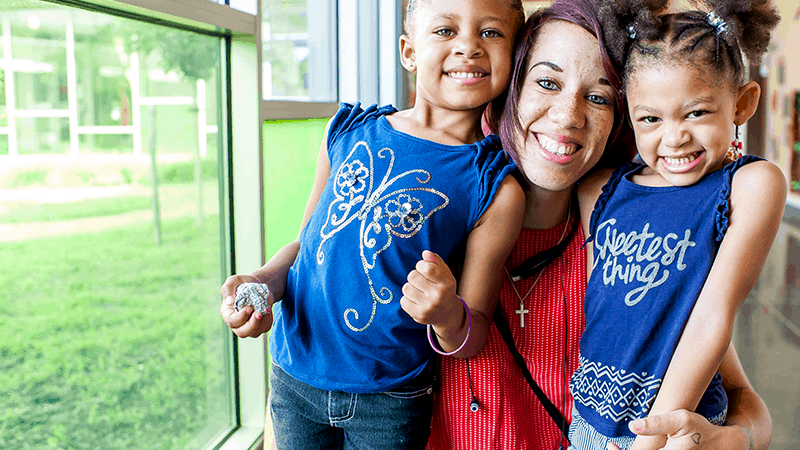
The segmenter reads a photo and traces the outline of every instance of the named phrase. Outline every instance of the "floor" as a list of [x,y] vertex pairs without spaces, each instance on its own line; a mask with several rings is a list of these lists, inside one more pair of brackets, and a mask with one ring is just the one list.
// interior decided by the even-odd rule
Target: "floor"
[[[797,437],[800,424],[800,222],[786,219],[782,224],[756,286],[738,314],[733,340],[746,371],[756,390],[767,403],[773,422],[773,437],[770,450],[794,450],[800,448]],[[791,215],[787,204],[787,215]]]

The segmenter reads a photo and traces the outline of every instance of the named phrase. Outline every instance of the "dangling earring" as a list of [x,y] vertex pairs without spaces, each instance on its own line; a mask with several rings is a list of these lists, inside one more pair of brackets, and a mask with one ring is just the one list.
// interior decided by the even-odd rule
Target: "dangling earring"
[[743,146],[739,138],[739,126],[736,124],[735,137],[730,146],[726,154],[726,156],[729,160],[734,161],[738,160],[742,155],[742,150]]

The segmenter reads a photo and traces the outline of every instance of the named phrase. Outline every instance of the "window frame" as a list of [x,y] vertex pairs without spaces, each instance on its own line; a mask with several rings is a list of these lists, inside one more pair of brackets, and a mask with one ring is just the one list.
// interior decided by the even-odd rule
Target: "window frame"
[[[262,129],[264,121],[329,117],[337,111],[339,101],[393,104],[402,110],[405,92],[396,41],[402,29],[402,0],[315,0],[329,2],[328,20],[335,21],[332,47],[338,59],[335,85],[337,102],[315,102],[262,99],[261,0],[253,0],[257,11],[255,15],[210,0],[41,0],[47,2],[194,32],[222,39],[225,50],[220,79],[223,103],[227,109],[226,120],[218,126],[227,147],[219,169],[223,183],[220,187],[223,246],[221,250],[223,278],[231,273],[247,273],[263,265],[266,260],[263,178],[263,142]],[[266,335],[255,339],[236,339],[233,333],[226,333],[226,343],[234,356],[229,362],[233,376],[232,393],[236,406],[234,426],[220,431],[204,449],[248,449],[263,448],[262,437],[266,418],[268,361]]]
[[[44,0],[42,1],[184,30],[219,38],[224,48],[220,79],[222,95],[221,105],[225,105],[227,113],[225,123],[219,124],[218,131],[222,133],[226,148],[219,168],[222,182],[220,188],[221,220],[223,244],[221,251],[222,279],[237,270],[245,272],[262,266],[264,244],[260,184],[261,165],[253,163],[261,158],[259,107],[251,93],[259,86],[259,70],[256,64],[258,17],[223,5],[203,0]],[[226,333],[226,344],[234,357],[228,362],[233,380],[231,392],[235,405],[233,426],[219,431],[214,439],[204,445],[204,449],[238,449],[259,447],[264,428],[266,407],[266,340],[264,336],[257,339],[235,339],[233,333]],[[236,234],[248,237],[237,241]],[[243,395],[245,385],[247,395]]]

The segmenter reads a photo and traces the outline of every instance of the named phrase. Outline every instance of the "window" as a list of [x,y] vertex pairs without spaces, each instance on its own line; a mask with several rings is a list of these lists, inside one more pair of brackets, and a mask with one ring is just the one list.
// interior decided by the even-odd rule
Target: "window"
[[226,197],[227,132],[225,39],[212,33],[202,34],[36,0],[0,1],[0,260],[4,262],[0,283],[11,296],[0,316],[0,448],[157,448],[170,449],[199,448],[238,427],[231,334],[219,318],[219,284],[228,272]]
[[264,100],[286,100],[324,102],[336,101],[336,68],[334,2],[326,0],[263,0],[261,36],[262,42],[262,77],[263,83],[262,94]]

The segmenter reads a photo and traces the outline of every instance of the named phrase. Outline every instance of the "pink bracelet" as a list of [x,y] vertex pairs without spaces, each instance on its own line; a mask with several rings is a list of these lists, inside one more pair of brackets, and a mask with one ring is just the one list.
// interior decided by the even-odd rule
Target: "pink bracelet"
[[457,349],[453,351],[448,353],[440,350],[434,340],[433,333],[433,328],[429,323],[427,326],[427,332],[429,343],[432,349],[437,353],[441,355],[447,356],[451,356],[457,353],[463,349],[470,337],[472,320],[471,313],[470,309],[466,302],[459,296],[457,296],[464,306],[468,321],[468,327],[466,336],[463,342]]

